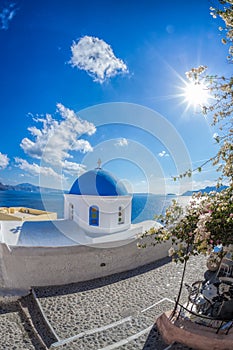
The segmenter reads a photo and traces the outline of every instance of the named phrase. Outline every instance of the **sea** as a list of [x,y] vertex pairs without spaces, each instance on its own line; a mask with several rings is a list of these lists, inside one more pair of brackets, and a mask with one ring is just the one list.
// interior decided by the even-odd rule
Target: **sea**
[[[57,192],[45,193],[22,191],[0,191],[0,207],[15,207],[19,206],[32,208],[56,212],[59,218],[64,218],[64,197],[63,192]],[[155,215],[164,214],[167,207],[168,207],[172,200],[178,197],[175,195],[167,195],[145,194],[133,194],[132,205],[132,215],[131,219],[132,223],[137,223],[146,220],[153,220]],[[188,197],[183,197],[182,199],[179,195],[179,201],[181,198],[183,203],[188,201]]]

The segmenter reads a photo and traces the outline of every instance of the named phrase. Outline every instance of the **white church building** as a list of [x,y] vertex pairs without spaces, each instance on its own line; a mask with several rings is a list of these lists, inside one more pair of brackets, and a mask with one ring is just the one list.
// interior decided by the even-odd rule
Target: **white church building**
[[151,228],[160,224],[152,220],[146,221],[135,224],[131,224],[132,195],[128,193],[123,183],[110,173],[100,167],[86,172],[76,179],[68,194],[64,194],[64,219],[41,221],[12,221],[8,219],[0,221],[0,291],[6,294],[8,290],[17,293],[25,293],[33,286],[58,285],[88,280],[132,269],[137,267],[165,257],[170,246],[170,242],[156,247],[149,246],[145,249],[138,249],[137,245],[140,235]]
[[77,223],[79,227],[88,232],[92,232],[97,234],[121,232],[130,229],[131,225],[132,195],[129,195],[124,185],[120,182],[110,173],[98,167],[97,169],[89,171],[80,176],[74,183],[70,190],[69,194],[64,194],[65,198],[64,213],[65,219],[73,220]]

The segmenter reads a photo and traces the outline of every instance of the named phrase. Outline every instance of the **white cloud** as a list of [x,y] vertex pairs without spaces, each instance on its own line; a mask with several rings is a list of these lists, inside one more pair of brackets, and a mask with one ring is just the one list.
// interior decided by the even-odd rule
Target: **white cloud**
[[115,144],[117,146],[123,147],[128,146],[128,140],[126,138],[122,138],[118,140]]
[[170,154],[166,153],[166,151],[160,151],[162,152],[158,153],[158,156],[162,158],[163,157],[168,157],[169,155]]
[[62,167],[63,171],[64,171],[70,174],[77,174],[79,175],[86,171],[86,166],[83,165],[78,163],[70,162],[66,160],[65,159],[62,163]]
[[55,119],[49,114],[42,118],[34,118],[34,121],[42,124],[42,128],[40,129],[34,126],[27,128],[34,140],[25,137],[22,141],[20,145],[26,154],[34,158],[39,159],[51,164],[63,166],[64,161],[67,159],[72,158],[71,151],[79,151],[83,153],[89,152],[93,150],[89,142],[78,138],[83,134],[92,135],[96,130],[94,125],[87,121],[80,119],[73,110],[68,109],[59,103],[57,106],[57,110],[63,119],[59,121]]
[[7,155],[3,154],[0,152],[0,169],[4,169],[8,166],[9,162],[9,157],[8,159]]
[[128,69],[125,63],[120,59],[115,56],[111,46],[104,41],[98,38],[90,36],[84,36],[77,42],[73,42],[71,47],[72,55],[71,59],[69,63],[73,66],[86,71],[96,82],[103,83],[107,79],[115,76],[120,73],[127,73]]
[[12,20],[16,13],[15,3],[10,3],[8,6],[4,7],[0,13],[0,29],[5,30],[7,30],[9,27],[9,22]]
[[17,164],[17,165],[20,169],[25,171],[33,175],[41,175],[51,177],[57,180],[63,180],[64,178],[64,176],[57,173],[50,167],[42,167],[35,163],[30,164],[25,160],[21,158],[16,157],[15,160]]
[[[194,180],[192,183],[193,187],[193,190],[198,190],[203,189],[209,186],[209,187],[213,187],[216,186],[217,181],[213,179],[214,180],[210,180],[206,179],[207,180],[202,180],[198,181]],[[226,183],[222,183],[225,185],[228,185],[227,181]]]

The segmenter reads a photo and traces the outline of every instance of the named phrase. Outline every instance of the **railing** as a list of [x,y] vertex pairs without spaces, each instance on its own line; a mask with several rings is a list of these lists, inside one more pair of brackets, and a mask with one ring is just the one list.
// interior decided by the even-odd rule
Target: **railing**
[[226,253],[222,260],[217,271],[210,274],[208,279],[208,273],[206,276],[208,280],[195,282],[190,286],[186,284],[186,287],[188,291],[188,299],[185,305],[180,304],[179,297],[176,303],[177,309],[175,308],[170,318],[177,321],[181,318],[184,320],[188,320],[197,324],[216,329],[216,333],[223,331],[227,335],[233,327],[233,262],[231,253]]
[[186,306],[183,305],[179,303],[178,304],[180,308],[175,320],[179,320],[180,318],[192,321],[193,322],[202,326],[215,329],[217,334],[221,331],[222,331],[227,335],[233,327],[233,320],[224,320],[204,315],[193,311]]

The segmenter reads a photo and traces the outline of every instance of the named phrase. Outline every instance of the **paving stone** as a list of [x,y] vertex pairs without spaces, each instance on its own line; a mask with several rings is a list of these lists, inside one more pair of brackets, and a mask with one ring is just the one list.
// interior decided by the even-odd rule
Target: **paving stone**
[[[58,350],[108,350],[112,349],[129,350],[153,350],[164,350],[167,346],[163,341],[156,327],[155,320],[164,311],[172,309],[174,304],[173,299],[177,296],[183,268],[182,264],[174,264],[167,258],[134,270],[90,281],[63,286],[36,288],[36,294],[46,316],[60,339],[64,339],[85,332],[77,339],[56,348]],[[35,333],[35,329],[40,334],[48,349],[54,341],[53,336],[41,318],[33,298],[29,296],[21,299],[21,303],[28,311],[36,328],[31,328],[30,324],[22,313],[17,302],[5,303],[0,300],[0,349],[23,350],[44,350]],[[185,282],[189,284],[199,279],[203,279],[206,261],[205,257],[196,257],[189,260],[185,278]],[[180,344],[173,344],[170,350],[188,350],[188,348]],[[184,289],[180,300],[185,301],[188,293]],[[113,328],[108,326],[113,323]]]
[[15,302],[11,303],[2,301],[0,303],[0,349],[3,350],[31,350],[35,349],[40,350],[45,350],[38,341],[31,329],[26,319],[22,313],[18,304]]
[[[152,329],[133,340],[134,336],[154,324],[156,318],[165,311],[171,309],[173,304],[167,299],[173,300],[178,293],[183,268],[182,264],[175,264],[167,259],[131,271],[91,281],[64,286],[44,288],[37,288],[36,293],[49,321],[61,339],[71,337],[83,332],[93,330],[93,334],[86,335],[58,348],[63,350],[84,349],[89,350],[107,348],[113,344],[122,344],[116,348],[123,349],[146,349],[161,349],[166,347],[157,333],[151,338]],[[185,277],[185,282],[190,284],[198,279],[203,279],[206,261],[204,257],[190,258]],[[105,327],[112,323],[116,322],[131,316],[131,320],[110,328],[95,332],[95,328]],[[173,350],[188,349],[180,345],[175,344]],[[185,301],[188,293],[183,289],[181,300]]]
[[[178,293],[182,270],[183,265],[170,262],[161,266],[160,262],[156,268],[143,273],[138,269],[139,275],[133,275],[135,271],[127,273],[87,282],[85,291],[85,283],[55,288],[44,289],[40,288],[36,290],[41,304],[45,312],[48,319],[60,338],[66,338],[82,332],[88,329],[105,326],[111,323],[116,322],[124,317],[131,316],[140,312],[163,298],[168,298],[173,299]],[[203,269],[201,269],[205,263],[202,258],[196,258],[194,262],[191,260],[187,270],[186,282],[190,283],[197,279],[199,270],[199,278],[203,278]],[[185,299],[186,295],[184,290],[182,298]]]

